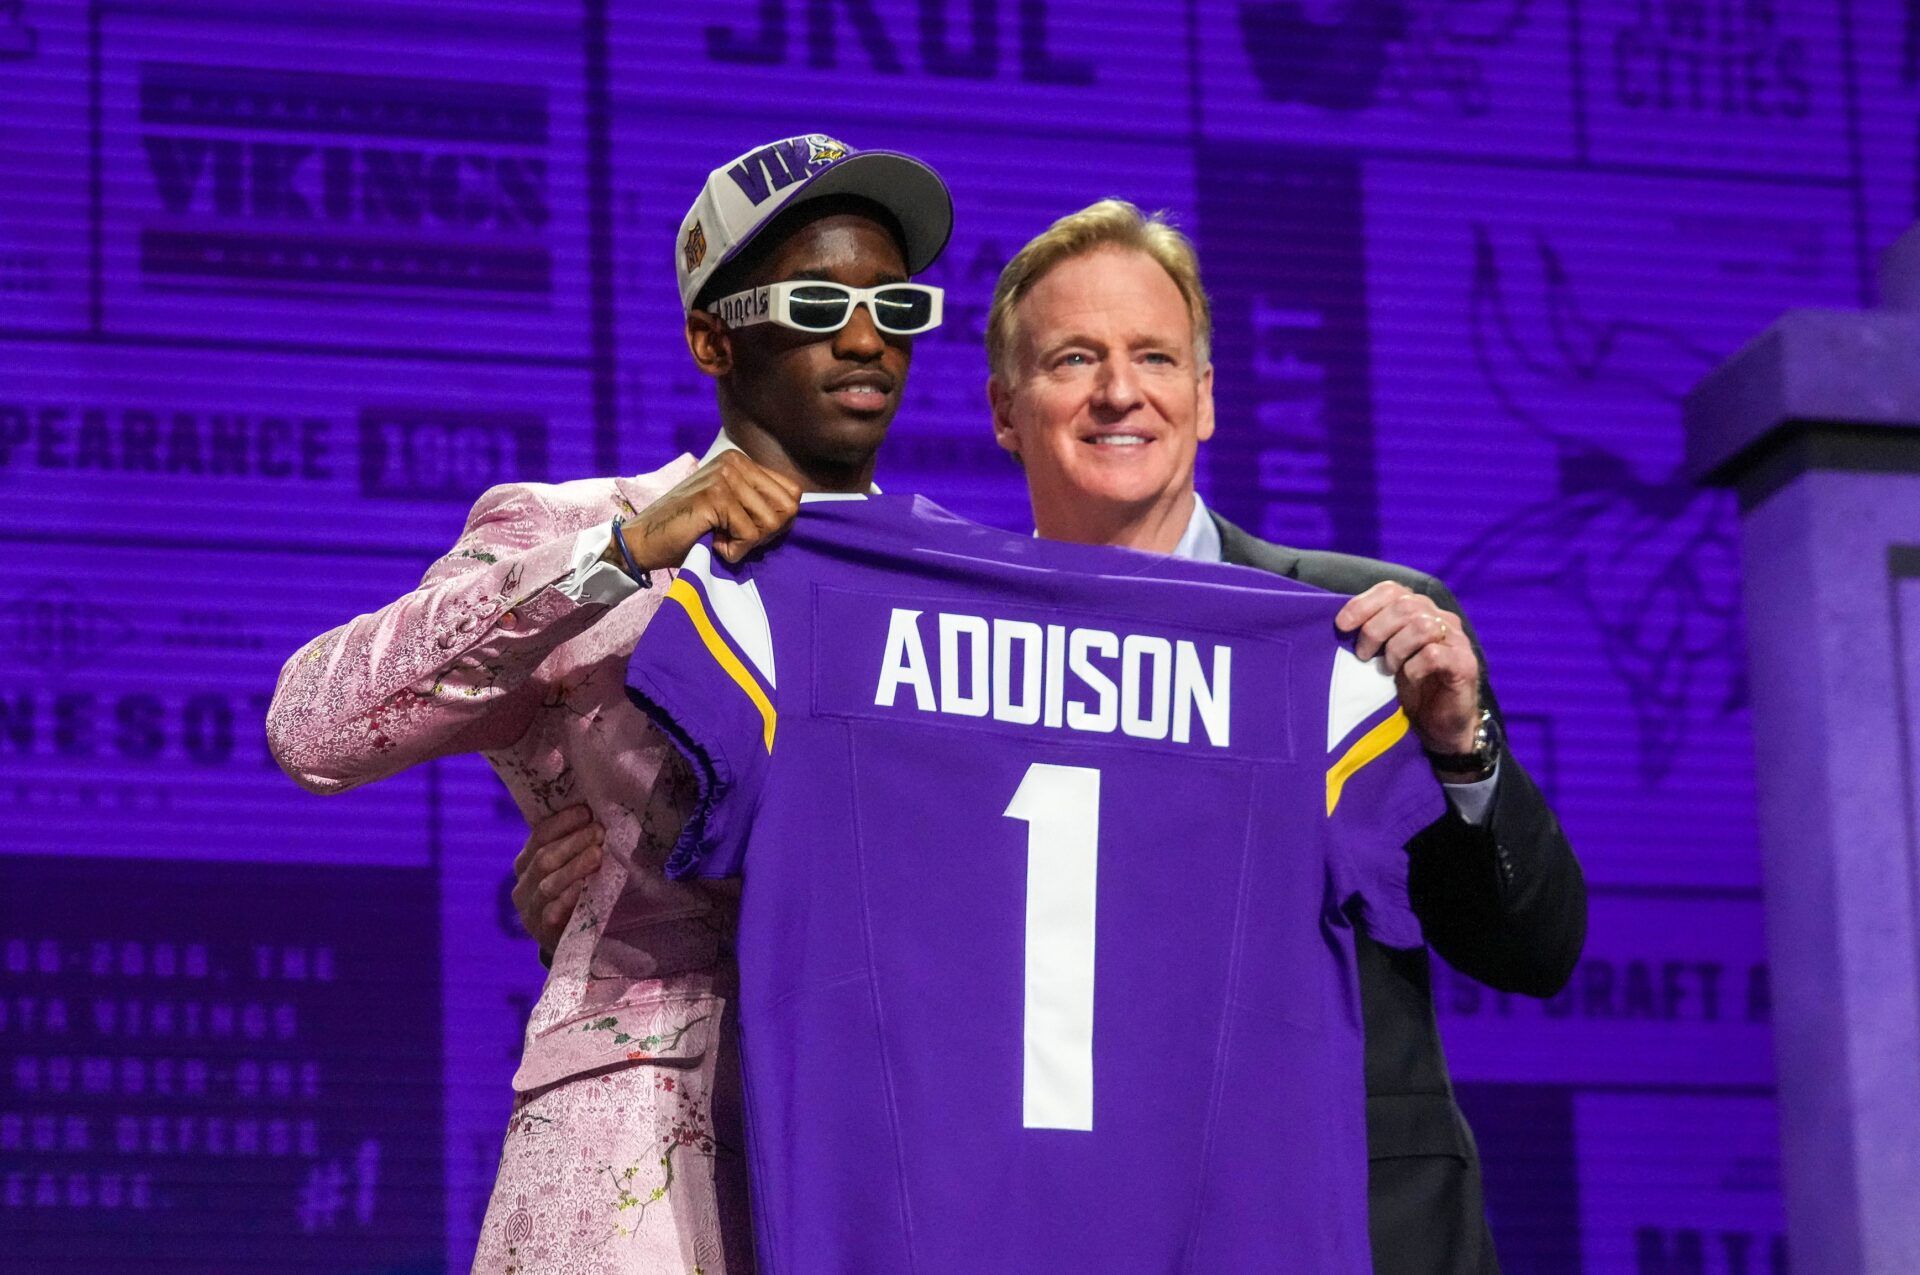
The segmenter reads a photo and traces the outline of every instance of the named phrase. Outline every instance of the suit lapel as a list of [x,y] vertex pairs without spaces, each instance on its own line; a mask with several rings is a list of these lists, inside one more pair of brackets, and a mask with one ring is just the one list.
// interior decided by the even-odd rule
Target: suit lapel
[[1222,558],[1226,563],[1252,567],[1294,579],[1298,578],[1301,557],[1296,551],[1264,541],[1252,536],[1214,511],[1208,510],[1221,535]]

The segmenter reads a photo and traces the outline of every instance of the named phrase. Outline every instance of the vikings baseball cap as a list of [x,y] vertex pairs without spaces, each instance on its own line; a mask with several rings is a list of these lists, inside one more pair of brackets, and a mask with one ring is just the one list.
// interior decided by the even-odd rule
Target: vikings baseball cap
[[717,270],[738,255],[777,214],[808,201],[832,195],[855,195],[873,201],[893,214],[903,234],[907,270],[914,275],[929,267],[948,243],[952,226],[952,198],[942,179],[929,166],[907,155],[885,151],[859,151],[823,134],[808,134],[763,145],[710,172],[701,193],[681,223],[677,239],[676,272],[684,309],[692,310],[695,298]]

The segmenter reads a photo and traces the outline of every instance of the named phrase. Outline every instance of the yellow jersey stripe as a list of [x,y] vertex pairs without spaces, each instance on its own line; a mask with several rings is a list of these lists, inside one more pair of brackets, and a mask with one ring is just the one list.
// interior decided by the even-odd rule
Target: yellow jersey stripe
[[776,724],[776,711],[762,687],[716,630],[697,591],[683,579],[676,578],[666,595],[685,609],[709,652],[720,666],[745,693],[759,711],[764,724],[763,737],[766,749],[771,754]]
[[1352,775],[1387,751],[1405,735],[1410,725],[1403,709],[1398,709],[1364,734],[1326,774],[1326,812],[1331,817],[1337,805],[1344,785]]

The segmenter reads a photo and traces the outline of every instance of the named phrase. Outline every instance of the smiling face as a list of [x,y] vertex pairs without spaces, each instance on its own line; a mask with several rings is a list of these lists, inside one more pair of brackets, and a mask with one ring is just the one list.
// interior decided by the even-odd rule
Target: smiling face
[[[688,316],[688,341],[699,365],[719,381],[722,418],[729,436],[754,459],[789,474],[813,490],[865,490],[871,479],[874,457],[899,406],[911,359],[912,338],[880,333],[865,306],[859,306],[843,329],[831,334],[809,334],[766,323],[731,331],[711,316],[696,310]],[[739,284],[740,289],[789,280],[826,280],[863,288],[909,279],[898,240],[882,221],[858,211],[831,211],[805,221],[778,239]]]
[[1198,445],[1213,434],[1212,369],[1198,365],[1191,317],[1177,284],[1153,258],[1133,249],[1105,247],[1061,263],[1039,279],[1015,306],[1008,373],[989,384],[997,439],[1025,468],[1036,525],[1044,537],[1172,551],[1191,513],[1193,474]]

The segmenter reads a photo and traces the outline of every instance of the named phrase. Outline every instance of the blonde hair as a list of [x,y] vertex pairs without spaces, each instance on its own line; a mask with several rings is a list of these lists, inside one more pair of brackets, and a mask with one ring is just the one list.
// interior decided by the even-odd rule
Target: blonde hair
[[1164,210],[1148,215],[1130,201],[1109,198],[1062,217],[1025,245],[1005,266],[997,281],[989,311],[986,338],[991,376],[1005,385],[1013,334],[1013,308],[1048,272],[1066,262],[1106,248],[1139,251],[1152,259],[1166,271],[1184,297],[1191,321],[1197,369],[1205,368],[1210,358],[1211,321],[1210,304],[1200,278],[1198,258],[1191,240],[1173,225]]

